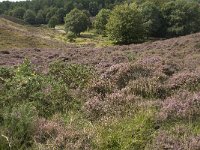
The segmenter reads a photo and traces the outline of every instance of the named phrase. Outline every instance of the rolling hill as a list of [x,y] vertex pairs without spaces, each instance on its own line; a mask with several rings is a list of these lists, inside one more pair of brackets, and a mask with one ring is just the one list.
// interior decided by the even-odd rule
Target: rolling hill
[[[140,44],[134,44],[117,46],[97,47],[91,44],[81,45],[70,44],[58,39],[59,35],[64,34],[54,30],[38,27],[31,27],[26,25],[22,25],[0,18],[0,67],[4,68],[0,70],[0,85],[4,88],[0,88],[0,100],[8,104],[17,108],[9,111],[5,110],[6,117],[11,116],[19,122],[25,120],[28,129],[24,131],[33,142],[29,143],[22,142],[25,146],[37,149],[96,149],[103,150],[114,149],[159,150],[170,149],[174,150],[181,149],[186,150],[190,149],[194,150],[200,149],[200,126],[199,122],[200,110],[200,33],[174,38],[147,42]],[[29,63],[23,63],[27,57],[34,66],[34,71],[31,71]],[[0,140],[4,138],[4,148],[9,146],[4,136],[0,136]],[[30,120],[32,113],[38,115],[34,121]],[[12,140],[20,136],[8,133]],[[9,73],[5,68],[15,69]],[[30,133],[28,126],[34,124]],[[11,129],[16,124],[9,124]],[[0,117],[5,114],[0,112]],[[18,140],[12,142],[20,143]]]

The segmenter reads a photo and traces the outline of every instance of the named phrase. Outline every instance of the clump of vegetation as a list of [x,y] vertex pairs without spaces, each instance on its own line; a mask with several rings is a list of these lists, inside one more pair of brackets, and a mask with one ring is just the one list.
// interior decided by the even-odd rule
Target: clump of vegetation
[[76,35],[72,32],[68,32],[67,34],[67,38],[69,41],[70,42],[75,42]]
[[77,9],[73,9],[70,13],[66,15],[65,20],[65,30],[68,34],[68,32],[72,32],[76,35],[80,35],[80,33],[86,30],[87,30],[87,29],[90,25],[90,20],[88,16],[82,11]]
[[95,144],[98,146],[95,148],[104,150],[109,149],[109,150],[116,149],[145,149],[146,146],[148,142],[150,142],[153,137],[153,135],[155,131],[153,121],[152,123],[153,117],[153,111],[141,111],[132,116],[132,119],[128,118],[122,118],[118,120],[109,120],[104,123],[100,123],[103,125],[97,125],[96,130],[96,137]]
[[199,4],[195,2],[191,1],[181,0],[177,0],[175,1],[171,1],[165,4],[162,9],[164,20],[165,18],[165,24],[167,27],[167,36],[171,37],[176,36],[184,35],[192,33],[196,33],[196,32],[200,31],[199,25],[200,19],[200,11]]
[[23,19],[23,17],[25,13],[26,12],[24,8],[20,7],[19,7],[15,9],[14,10],[12,14],[12,16],[20,19]]
[[25,12],[25,13],[23,17],[25,19],[23,20],[30,24],[35,24],[35,20],[36,16],[35,12],[29,9]]
[[93,73],[92,69],[83,65],[73,64],[67,65],[61,62],[57,62],[50,65],[50,69],[49,73],[55,77],[55,79],[62,79],[65,83],[68,86],[72,88],[83,88],[87,86],[89,82],[92,78],[93,77]]
[[126,43],[139,42],[145,39],[146,35],[146,30],[143,23],[144,23],[142,19],[142,15],[135,4],[130,5],[124,4],[125,5],[120,5],[115,7],[115,8],[111,13],[109,18],[108,23],[106,26],[106,31],[107,29],[108,36],[114,40],[119,43]]
[[48,27],[51,28],[56,28],[54,27],[58,24],[58,20],[56,16],[55,16],[51,17],[51,18],[48,23]]
[[166,87],[162,86],[162,85],[157,78],[141,78],[137,80],[136,80],[129,84],[130,88],[130,92],[134,93],[136,95],[142,96],[144,98],[165,98],[168,91]]
[[111,11],[107,9],[102,9],[96,16],[94,23],[94,28],[95,28],[97,33],[100,34],[105,34],[106,26],[107,22],[108,24],[108,19]]
[[165,35],[165,33],[166,27],[164,23],[164,19],[162,15],[162,13],[159,6],[154,3],[150,1],[147,1],[141,5],[141,11],[142,15],[144,18],[144,24],[147,28],[148,36],[153,37],[161,37]]

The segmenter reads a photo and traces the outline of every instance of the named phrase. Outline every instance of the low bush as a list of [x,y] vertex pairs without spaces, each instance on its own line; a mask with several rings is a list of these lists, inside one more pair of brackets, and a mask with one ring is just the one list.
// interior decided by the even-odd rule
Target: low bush
[[74,128],[66,128],[64,123],[60,122],[57,122],[43,119],[39,119],[37,123],[37,129],[34,134],[35,145],[34,146],[35,149],[79,149],[91,149],[92,146],[90,137],[86,134],[80,131],[78,131]]
[[171,127],[171,129],[167,131],[166,130],[162,130],[157,133],[155,137],[155,138],[152,143],[147,146],[148,148],[146,149],[162,150],[166,149],[177,150],[177,149],[186,150],[190,149],[193,150],[198,150],[200,147],[200,139],[199,135],[197,135],[193,133],[189,130],[187,126],[181,125],[176,125],[175,127]]
[[68,86],[71,88],[81,88],[81,89],[87,86],[89,82],[92,78],[93,77],[93,73],[92,69],[83,65],[75,64],[71,64],[67,65],[61,62],[57,62],[50,65],[50,72],[49,70],[50,75],[52,75],[57,79],[62,79],[66,84]]
[[155,78],[141,78],[139,79],[138,79],[132,82],[128,85],[130,88],[130,92],[136,95],[140,96],[144,98],[150,98],[148,99],[155,98],[165,98],[167,95],[169,91],[168,91],[167,87],[164,87],[159,81],[159,79]]
[[35,123],[37,119],[37,111],[33,104],[29,103],[23,103],[19,105],[16,105],[11,108],[8,107],[4,108],[3,119],[3,121],[0,128],[1,130],[1,138],[0,136],[1,141],[5,141],[4,142],[0,144],[0,149],[27,149],[31,148],[31,147],[34,142],[33,138],[32,136],[35,131]]
[[97,149],[106,150],[117,150],[138,149],[144,149],[148,142],[152,140],[154,132],[155,132],[153,121],[153,112],[151,111],[140,111],[130,118],[126,118],[111,119],[104,122],[100,125],[96,125],[96,135],[95,142],[94,140]]
[[161,106],[159,116],[160,120],[171,120],[182,119],[191,120],[199,117],[200,113],[199,109],[200,107],[200,97],[199,99],[200,94],[199,93],[193,94],[189,92],[185,91],[184,92],[180,92],[176,95],[172,97],[167,98],[166,100],[161,103]]
[[196,90],[200,89],[200,80],[199,71],[189,72],[191,71],[184,71],[182,72],[178,72],[178,73],[173,75],[167,82],[167,86],[173,90],[183,89],[187,89],[191,91],[198,91]]

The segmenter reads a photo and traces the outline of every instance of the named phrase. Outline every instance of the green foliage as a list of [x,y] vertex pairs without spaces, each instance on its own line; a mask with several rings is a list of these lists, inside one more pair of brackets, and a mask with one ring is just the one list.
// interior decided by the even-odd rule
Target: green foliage
[[110,13],[110,10],[106,9],[102,9],[97,15],[94,22],[94,27],[96,30],[98,34],[105,34],[106,24],[107,24]]
[[97,127],[97,135],[95,143],[97,145],[97,149],[106,150],[128,150],[132,149],[133,150],[137,150],[144,149],[148,142],[150,142],[153,137],[155,131],[153,121],[153,111],[141,111],[136,114],[130,118],[126,118],[115,120],[113,120],[103,125],[98,128],[98,124]]
[[163,17],[159,7],[154,3],[148,1],[146,2],[140,6],[144,20],[145,20],[145,25],[147,28],[149,36],[154,37],[161,37],[165,35],[165,28],[166,30]]
[[79,34],[84,31],[88,28],[90,24],[90,20],[88,16],[82,11],[77,9],[73,9],[70,13],[66,15],[65,20],[65,31],[68,32],[70,31],[77,35],[81,35]]
[[20,7],[19,7],[15,9],[14,8],[12,15],[14,17],[21,19],[23,19],[23,17],[26,11],[24,8]]
[[25,12],[25,13],[23,17],[25,19],[23,20],[30,24],[35,24],[35,20],[36,16],[35,12],[29,9]]
[[59,24],[64,23],[64,18],[66,14],[65,10],[62,8],[61,8],[57,10],[56,13],[56,17],[58,18],[58,22]]
[[3,9],[0,9],[0,15],[4,13]]
[[142,41],[146,37],[145,28],[143,23],[142,16],[140,12],[135,4],[133,4],[130,6],[126,4],[122,5],[120,5],[115,7],[111,14],[107,24],[106,27],[108,34],[109,37],[119,43],[127,43],[138,42]]
[[50,66],[50,70],[49,72],[58,79],[61,78],[65,83],[66,84],[71,88],[81,88],[81,89],[87,86],[90,80],[92,79],[93,75],[92,71],[91,69],[87,67],[82,65],[74,64],[67,65],[61,62],[56,62]]
[[96,14],[97,14],[99,10],[98,5],[98,3],[94,1],[95,2],[90,2],[89,5],[89,11],[92,16],[96,16]]
[[44,13],[41,9],[40,12],[39,10],[36,16],[36,23],[39,24],[44,24],[45,22],[45,18]]
[[75,42],[76,35],[72,32],[68,32],[67,34],[67,38],[69,41],[70,42]]
[[1,108],[6,107],[11,107],[11,108],[16,105],[23,103],[29,103],[29,102],[33,103],[36,108],[37,108],[39,116],[47,117],[51,116],[57,112],[61,112],[65,113],[70,110],[78,108],[79,102],[77,101],[70,95],[69,90],[68,84],[67,84],[61,79],[56,79],[56,76],[49,76],[43,77],[42,75],[36,74],[32,68],[30,62],[25,60],[24,64],[23,64],[16,69],[11,77],[12,78],[5,79],[3,78],[4,82],[3,83],[4,89],[0,90],[1,94],[0,99],[0,104]]
[[58,23],[58,18],[55,16],[51,17],[51,18],[48,23],[48,27],[51,28],[55,28],[55,27]]
[[152,99],[155,98],[165,98],[168,90],[161,85],[161,83],[159,83],[158,79],[152,78],[141,78],[139,79],[134,81],[129,84],[130,88],[130,92],[131,92],[136,95],[141,96],[144,98]]
[[175,0],[177,1],[172,1],[167,3],[164,5],[162,10],[167,28],[167,36],[170,37],[184,35],[197,32],[200,31],[200,25],[199,27],[200,21],[200,8],[198,3],[190,1],[184,0]]
[[26,149],[30,148],[34,141],[32,135],[33,135],[35,126],[34,123],[36,121],[37,117],[37,111],[35,107],[30,103],[28,103],[22,104],[24,103],[17,105],[10,108],[4,108],[3,118],[3,122],[1,128],[1,135],[0,139],[1,143],[0,145],[0,149]]
[[53,7],[51,7],[47,10],[46,17],[46,23],[47,21],[48,23],[51,18],[52,17],[56,14],[57,8]]

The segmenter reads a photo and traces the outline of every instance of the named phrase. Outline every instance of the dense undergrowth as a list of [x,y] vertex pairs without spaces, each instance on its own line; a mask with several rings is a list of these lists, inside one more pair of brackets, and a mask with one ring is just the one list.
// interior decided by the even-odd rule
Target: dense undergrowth
[[[151,57],[151,60],[139,60],[128,63],[124,63],[111,66],[103,75],[99,76],[93,68],[84,65],[72,64],[66,64],[62,62],[57,62],[50,64],[48,72],[44,74],[35,70],[34,66],[26,59],[20,66],[13,68],[0,67],[0,73],[0,149],[78,149],[116,150],[167,149],[171,149],[175,150],[180,149],[189,149],[196,150],[200,148],[200,127],[199,123],[200,107],[200,86],[199,69],[193,71],[181,70],[175,65],[162,63],[158,61],[149,63],[159,59]],[[144,64],[148,61],[148,65]]]

